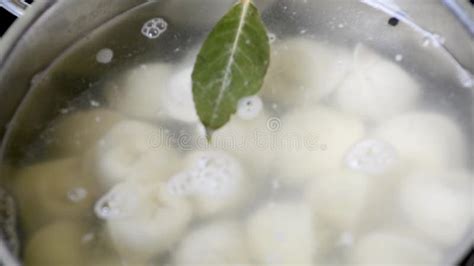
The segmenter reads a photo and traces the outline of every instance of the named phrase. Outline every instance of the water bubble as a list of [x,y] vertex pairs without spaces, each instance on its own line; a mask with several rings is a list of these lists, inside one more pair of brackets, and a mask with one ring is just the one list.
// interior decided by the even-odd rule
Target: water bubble
[[81,241],[82,244],[85,244],[91,242],[93,239],[94,241],[95,235],[94,233],[86,233],[86,234],[82,236]]
[[111,62],[113,58],[114,54],[112,50],[108,48],[104,48],[100,50],[99,51],[96,55],[96,61],[102,64],[107,64]]
[[166,186],[168,190],[171,195],[183,196],[192,195],[194,192],[194,186],[193,182],[194,178],[193,172],[192,172],[184,171],[186,172],[179,173],[174,176],[171,177],[167,183]]
[[220,153],[218,154],[203,154],[197,161],[195,165],[193,177],[194,178],[193,183],[196,194],[208,196],[222,196],[230,194],[237,186],[237,177],[241,175],[241,170],[240,166],[235,159]]
[[349,152],[346,157],[346,163],[349,168],[369,174],[380,174],[387,171],[392,165],[396,162],[397,156],[395,149],[389,144],[380,140],[372,139],[366,139],[354,145]]
[[98,101],[94,100],[90,100],[90,106],[95,107],[100,107],[100,103]]
[[61,110],[60,108],[60,113],[64,115],[69,113],[71,110],[68,108],[62,108]]
[[194,160],[194,162],[190,168],[172,177],[167,183],[167,188],[171,195],[186,196],[192,195],[195,196],[205,196],[216,197],[229,195],[231,193],[237,188],[237,183],[241,173],[241,169],[240,165],[234,158],[222,153],[204,153]]
[[118,219],[126,217],[132,215],[134,210],[139,206],[140,198],[142,196],[145,194],[142,187],[132,182],[125,182],[115,186],[106,194],[99,199],[96,203],[94,207],[95,214],[98,218],[106,220],[111,219]]
[[403,60],[403,55],[399,54],[398,53],[395,57],[395,59],[398,63],[399,62]]
[[251,96],[249,97],[245,97],[241,99],[238,103],[237,109],[237,113],[238,117],[245,120],[249,120],[253,119],[258,116],[258,114],[262,111],[263,107],[263,103],[260,97],[258,96]]
[[67,198],[72,202],[77,203],[83,200],[87,197],[88,193],[86,189],[82,187],[73,188],[73,189],[67,193]]
[[276,41],[276,35],[273,33],[268,33],[268,38],[270,43],[274,43],[272,42]]
[[161,34],[167,30],[168,24],[164,19],[160,18],[153,18],[145,23],[141,29],[141,33],[145,36],[150,39],[154,39],[158,38]]
[[150,28],[148,31],[148,32],[147,36],[151,38],[155,37],[153,36],[158,36],[159,34],[160,33],[158,28]]

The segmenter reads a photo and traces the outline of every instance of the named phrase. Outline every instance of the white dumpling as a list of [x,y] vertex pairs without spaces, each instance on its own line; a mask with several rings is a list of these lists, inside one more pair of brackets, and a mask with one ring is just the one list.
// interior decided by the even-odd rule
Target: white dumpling
[[82,252],[83,248],[81,240],[86,231],[82,226],[70,221],[59,221],[46,226],[36,233],[27,241],[24,252],[24,264],[27,266],[62,266],[66,265],[75,266],[83,266],[85,259]]
[[381,57],[374,52],[362,45],[358,45],[355,50],[354,61],[351,71],[338,88],[335,98],[337,103],[343,110],[372,119],[381,119],[389,117],[407,110],[414,106],[420,94],[420,88],[418,83],[407,73],[399,66]]
[[[213,0],[202,0],[198,1],[180,0],[173,0],[165,3],[163,7],[163,14],[166,14],[170,18],[172,18],[171,22],[176,23],[182,26],[196,28],[211,28],[220,18],[224,16],[229,9],[237,2],[234,0],[221,0],[217,1]],[[253,0],[257,7],[262,12],[276,0]]]
[[81,111],[66,115],[55,121],[47,131],[46,137],[47,147],[51,149],[55,153],[62,155],[77,155],[85,152],[96,144],[97,141],[112,127],[119,122],[124,119],[123,116],[113,111],[101,108],[84,111]]
[[199,228],[191,232],[183,239],[175,252],[174,257],[175,265],[180,266],[211,265],[232,265],[236,266],[251,265],[249,251],[246,242],[245,235],[240,225],[234,222],[226,221],[218,221]]
[[249,167],[251,173],[260,180],[265,176],[274,157],[274,151],[272,145],[275,138],[276,134],[269,129],[268,125],[270,117],[262,111],[257,117],[247,120],[235,116],[222,128],[214,132],[212,139],[212,144],[218,149],[224,150],[234,155],[242,161],[245,165]]
[[166,86],[163,90],[160,99],[160,104],[163,108],[165,115],[177,120],[187,122],[198,122],[199,120],[195,107],[192,92],[192,81],[191,77],[193,69],[193,65],[190,65],[183,68],[178,68],[174,70]]
[[317,217],[324,220],[332,226],[341,230],[345,230],[349,231],[354,229],[357,224],[361,220],[364,215],[364,209],[367,203],[370,190],[370,179],[364,175],[347,171],[325,174],[315,177],[306,192],[306,195]]
[[315,235],[313,215],[310,207],[305,204],[287,202],[289,203],[271,203],[257,210],[247,221],[247,235],[250,247],[256,261],[261,265],[312,265],[316,255],[317,245]]
[[95,183],[86,172],[83,171],[81,161],[75,158],[68,158],[41,163],[32,165],[19,170],[15,178],[14,190],[18,205],[21,220],[24,231],[29,232],[34,230],[38,227],[57,219],[85,219],[88,215],[98,192]]
[[139,184],[129,181],[117,185],[108,193],[101,198],[96,204],[95,210],[97,215],[101,218],[106,220],[106,229],[115,249],[120,255],[123,260],[132,263],[143,263],[171,248],[182,236],[185,232],[192,217],[192,210],[186,201],[182,198],[178,196],[169,194],[165,187],[160,184]]
[[273,45],[269,69],[262,89],[263,97],[276,103],[287,105],[301,105],[304,103],[313,103],[324,97],[329,95],[343,79],[349,69],[352,59],[349,53],[341,48],[333,47],[326,44],[302,38],[297,38],[283,41]]
[[171,66],[163,63],[142,65],[132,69],[125,73],[123,78],[118,81],[107,84],[105,88],[105,93],[108,101],[111,107],[125,114],[136,118],[156,120],[163,117],[163,110],[159,103],[160,103],[163,91],[167,87],[173,70]]
[[465,235],[469,233],[469,228],[474,222],[474,213],[472,207],[472,189],[474,182],[473,175],[466,172],[453,171],[451,172],[437,172],[419,173],[408,176],[401,185],[400,202],[401,208],[403,213],[415,228],[429,238],[447,247],[458,243]]
[[96,173],[100,181],[105,187],[109,187],[120,182],[128,179],[145,180],[151,179],[156,180],[167,178],[175,172],[177,165],[177,154],[170,145],[169,137],[164,130],[146,123],[131,120],[127,120],[115,125],[99,142],[95,150],[95,167]]
[[172,177],[168,182],[168,188],[172,194],[189,196],[194,204],[197,214],[204,217],[229,211],[239,207],[252,195],[252,190],[248,185],[248,177],[238,160],[231,155],[223,151],[199,151],[190,154],[186,159],[185,167],[182,172]]
[[437,265],[440,261],[440,253],[435,249],[415,239],[401,235],[398,233],[388,231],[372,232],[358,241],[357,241],[351,253],[350,260],[350,264],[361,265]]
[[281,122],[281,129],[279,138],[277,142],[280,147],[273,165],[275,174],[280,177],[283,182],[290,184],[298,184],[316,175],[328,173],[340,169],[344,166],[344,159],[349,149],[359,140],[365,135],[365,127],[362,121],[356,117],[338,112],[334,110],[322,107],[306,107],[294,111],[284,116]]
[[413,112],[397,116],[381,124],[375,131],[375,136],[389,144],[397,151],[400,162],[404,167],[420,169],[429,169],[460,168],[466,164],[466,145],[463,134],[457,125],[448,117],[434,113],[424,112]]

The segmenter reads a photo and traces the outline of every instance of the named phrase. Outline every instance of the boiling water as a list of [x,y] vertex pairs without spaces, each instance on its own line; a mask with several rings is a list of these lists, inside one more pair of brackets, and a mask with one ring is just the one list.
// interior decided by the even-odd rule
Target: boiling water
[[[265,5],[264,19],[272,33],[272,63],[261,94],[240,100],[237,113],[226,126],[214,134],[212,144],[207,142],[194,110],[190,77],[195,55],[212,22],[203,17],[167,16],[175,10],[159,3],[149,3],[129,11],[101,27],[70,49],[46,71],[35,78],[32,84],[37,91],[54,89],[60,103],[40,122],[30,127],[42,132],[33,140],[24,132],[11,135],[6,160],[14,169],[6,185],[17,200],[22,248],[21,256],[27,265],[251,265],[388,264],[441,264],[466,235],[471,225],[472,143],[472,95],[453,76],[438,77],[416,58],[416,53],[425,51],[422,42],[410,50],[394,46],[379,48],[372,34],[355,32],[343,15],[329,18],[320,16],[314,25],[310,1],[286,5],[279,1],[271,7]],[[25,126],[32,109],[26,109],[17,124]]]

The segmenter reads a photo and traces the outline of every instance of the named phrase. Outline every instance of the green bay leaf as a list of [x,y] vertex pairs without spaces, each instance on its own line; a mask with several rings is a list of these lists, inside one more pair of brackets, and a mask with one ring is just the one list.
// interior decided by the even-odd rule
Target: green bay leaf
[[226,124],[235,112],[240,99],[247,96],[255,95],[261,88],[268,68],[270,57],[270,47],[266,29],[255,5],[249,0],[241,0],[228,11],[212,30],[205,41],[197,57],[192,76],[193,85],[192,90],[197,113],[201,121],[206,128],[209,139],[212,132]]

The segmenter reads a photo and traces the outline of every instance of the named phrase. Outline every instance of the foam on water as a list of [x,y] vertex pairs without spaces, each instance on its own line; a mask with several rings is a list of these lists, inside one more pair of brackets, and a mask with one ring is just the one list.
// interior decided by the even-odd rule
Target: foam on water
[[97,54],[96,55],[96,61],[102,64],[107,64],[111,62],[113,58],[114,55],[113,50],[112,50],[108,48],[104,48],[100,50],[99,50]]
[[180,173],[172,177],[167,184],[168,190],[175,195],[186,195],[223,196],[232,193],[237,186],[238,178],[242,175],[240,166],[234,158],[227,156],[223,153],[204,152],[198,155],[191,167]]
[[77,203],[83,200],[87,197],[88,193],[88,192],[85,188],[81,187],[76,187],[78,188],[74,188],[67,193],[67,198],[72,202]]
[[163,33],[167,30],[168,24],[163,18],[154,18],[144,23],[144,24],[141,30],[141,33],[146,37],[150,39],[155,39],[157,38]]
[[349,168],[369,174],[378,174],[382,173],[386,171],[395,163],[397,159],[397,155],[395,149],[389,144],[380,140],[374,139],[366,139],[359,142],[352,147],[349,151],[346,157],[346,163]]

